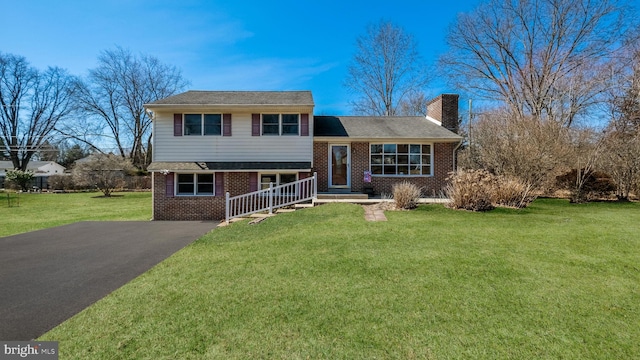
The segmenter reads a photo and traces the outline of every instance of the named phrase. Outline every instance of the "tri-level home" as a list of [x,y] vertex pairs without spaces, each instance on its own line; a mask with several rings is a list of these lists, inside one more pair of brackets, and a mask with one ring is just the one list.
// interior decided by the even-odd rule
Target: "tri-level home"
[[456,134],[458,121],[458,96],[450,94],[438,96],[429,103],[427,117],[315,116],[311,91],[189,91],[145,105],[153,115],[153,160],[148,168],[153,174],[153,218],[157,220],[211,220],[225,218],[225,193],[233,196],[253,192],[270,186],[294,182],[317,174],[317,190],[322,191],[391,193],[392,185],[403,180],[415,183],[427,193],[439,193],[444,186],[449,173],[455,169],[455,152],[462,138]]

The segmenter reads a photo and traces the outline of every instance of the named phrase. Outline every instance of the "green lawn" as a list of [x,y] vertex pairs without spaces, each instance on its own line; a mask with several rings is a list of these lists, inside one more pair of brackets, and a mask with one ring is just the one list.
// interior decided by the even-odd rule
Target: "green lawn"
[[11,192],[10,203],[7,199],[7,193],[0,192],[0,237],[81,221],[92,220],[151,220],[151,192],[134,192],[118,193],[113,198],[102,198],[100,192],[59,194],[47,193],[26,193],[17,195]]
[[376,359],[460,359],[629,359],[640,353],[640,203],[571,205],[561,200],[539,200],[526,210],[499,209],[489,213],[473,213],[448,210],[439,205],[423,206],[411,212],[387,212],[388,222],[365,223],[362,207],[337,203],[280,215],[252,226],[242,222],[219,228],[40,338],[60,341],[60,359]]

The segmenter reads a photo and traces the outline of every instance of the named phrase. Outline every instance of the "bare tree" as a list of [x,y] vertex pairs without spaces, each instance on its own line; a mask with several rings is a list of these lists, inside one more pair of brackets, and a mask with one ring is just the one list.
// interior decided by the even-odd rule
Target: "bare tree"
[[88,160],[78,164],[74,167],[73,172],[74,181],[78,185],[95,188],[103,192],[105,197],[110,197],[113,191],[123,186],[126,173],[132,171],[134,168],[130,161],[119,156],[111,154],[95,154]]
[[640,148],[640,135],[637,131],[635,132],[619,130],[612,126],[608,130],[605,135],[605,150],[602,157],[602,167],[612,178],[616,185],[616,195],[619,200],[629,200],[631,191],[640,190]]
[[567,170],[571,161],[568,150],[571,140],[569,130],[556,122],[547,120],[541,121],[530,116],[521,117],[513,114],[506,110],[497,110],[480,114],[473,127],[473,141],[460,155],[460,167],[474,169],[484,169],[494,174],[517,178],[532,186],[535,190],[544,191],[554,182],[556,176]]
[[63,69],[52,67],[43,72],[30,66],[25,58],[16,55],[0,53],[0,135],[2,139],[3,150],[8,156],[16,169],[25,170],[32,157],[44,146],[54,133],[55,127],[71,114],[73,108],[73,98],[76,80]]
[[413,92],[407,95],[403,100],[399,102],[397,110],[397,115],[406,116],[426,116],[428,103],[430,99],[427,98],[424,92],[420,91],[416,91],[418,92]]
[[9,160],[8,148],[5,146],[4,141],[2,137],[0,137],[0,160],[5,161]]
[[627,57],[620,57],[625,65],[617,75],[615,83],[617,85],[609,90],[609,107],[611,120],[604,134],[605,149],[601,165],[604,171],[611,175],[617,187],[616,194],[620,200],[628,200],[631,192],[638,189],[640,182],[640,45],[629,52]]
[[[129,51],[119,47],[102,52],[98,59],[99,65],[90,71],[87,84],[81,87],[80,102],[82,109],[94,122],[103,128],[103,135],[111,140],[122,158],[131,158],[135,166],[145,169],[150,161],[148,154],[151,135],[151,118],[146,112],[143,105],[174,94],[184,89],[187,83],[183,78],[180,70],[173,66],[161,63],[159,59],[147,55],[135,56]],[[72,129],[66,129],[65,134],[73,134],[76,139],[87,142],[85,135],[80,129],[86,129],[86,125]]]
[[426,69],[417,50],[417,43],[413,36],[407,33],[401,28],[389,22],[381,21],[376,24],[368,26],[366,34],[356,39],[356,52],[348,69],[348,75],[343,85],[359,97],[351,103],[355,113],[365,115],[388,116],[398,115],[398,105],[408,96],[421,90],[426,84],[428,80]]
[[32,158],[41,161],[58,161],[59,159],[60,149],[58,144],[48,140],[43,143],[38,152]]
[[581,203],[587,201],[589,195],[585,188],[588,183],[597,169],[604,151],[604,141],[603,136],[592,128],[574,128],[570,130],[571,143],[567,150],[570,160],[570,164],[575,170],[576,175],[573,184],[570,184],[571,196],[570,201],[576,203]]
[[626,12],[629,4],[623,0],[545,0],[531,1],[509,0],[486,0],[473,12],[460,15],[449,31],[447,41],[450,49],[441,59],[440,63],[456,87],[466,89],[479,98],[501,101],[517,116],[532,116],[538,119],[546,118],[569,126],[590,107],[602,100],[600,96],[609,85],[610,61],[622,46],[620,41],[635,19]]

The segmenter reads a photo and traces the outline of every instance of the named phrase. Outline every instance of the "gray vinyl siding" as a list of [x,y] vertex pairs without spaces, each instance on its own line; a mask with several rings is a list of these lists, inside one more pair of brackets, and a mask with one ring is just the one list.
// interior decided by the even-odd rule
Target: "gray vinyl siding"
[[[204,162],[257,161],[312,161],[313,136],[251,136],[251,113],[232,113],[232,136],[174,136],[173,129],[173,112],[169,113],[162,112],[157,114],[154,122],[153,155],[153,161],[200,161]],[[310,114],[310,128],[313,129],[312,118]]]

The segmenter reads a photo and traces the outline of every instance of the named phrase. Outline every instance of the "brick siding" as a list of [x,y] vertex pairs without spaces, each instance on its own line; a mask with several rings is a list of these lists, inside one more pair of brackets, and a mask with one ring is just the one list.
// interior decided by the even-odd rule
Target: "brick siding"
[[[216,176],[223,174],[224,178],[224,192],[215,196],[179,196],[167,197],[165,194],[166,176],[159,173],[154,173],[154,220],[169,220],[192,221],[215,220],[221,220],[225,218],[225,195],[227,191],[232,196],[244,194],[251,192],[250,185],[250,172],[226,172],[228,173],[216,173]],[[301,179],[305,175],[309,176],[309,173],[301,173]],[[260,202],[259,198],[256,202]]]
[[[225,193],[219,194],[215,196],[183,196],[165,197],[165,182],[166,176],[160,173],[153,173],[154,181],[154,220],[174,220],[189,221],[220,220],[225,218],[225,194],[228,190],[232,196],[249,192],[249,173],[224,173],[224,185]],[[216,177],[220,174],[216,172]]]
[[[433,176],[419,176],[415,177],[401,176],[372,176],[372,180],[371,184],[375,194],[387,193],[391,193],[393,185],[400,182],[406,181],[413,183],[422,188],[424,196],[439,196],[447,182],[447,178],[453,170],[453,150],[457,144],[455,143],[435,143],[433,146]],[[351,190],[355,192],[362,192],[364,185],[364,171],[369,170],[369,142],[352,142],[350,147],[351,149]],[[329,174],[328,163],[328,150],[329,144],[326,142],[314,142],[314,169],[318,174],[318,192],[329,192],[328,183]]]
[[329,156],[328,151],[328,142],[313,142],[313,167],[312,171],[317,172],[318,177],[317,184],[319,192],[328,192],[328,160]]

